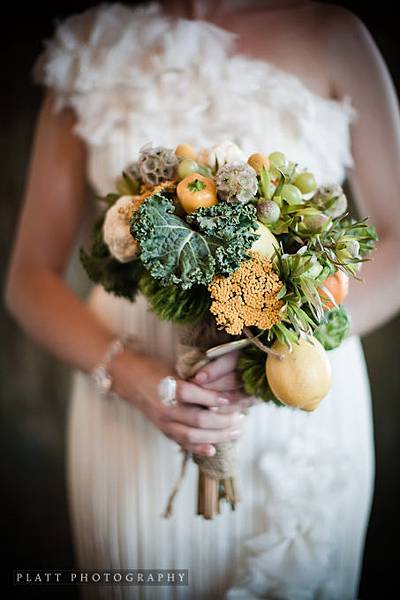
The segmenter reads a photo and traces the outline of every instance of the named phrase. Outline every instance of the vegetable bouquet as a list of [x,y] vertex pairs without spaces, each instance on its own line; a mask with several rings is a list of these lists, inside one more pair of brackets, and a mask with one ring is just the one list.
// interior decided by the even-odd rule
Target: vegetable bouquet
[[[360,266],[374,247],[377,237],[373,225],[348,217],[346,196],[339,184],[319,186],[314,175],[279,152],[269,154],[255,153],[247,157],[237,145],[228,141],[196,153],[192,147],[182,143],[175,149],[149,145],[142,148],[136,161],[128,165],[116,182],[116,191],[103,198],[105,209],[95,228],[90,252],[81,249],[81,260],[90,278],[110,292],[133,301],[138,292],[146,297],[152,310],[161,319],[176,323],[181,333],[176,368],[179,377],[190,378],[208,361],[234,348],[240,349],[238,368],[246,393],[266,401],[307,411],[313,411],[329,391],[331,383],[330,364],[325,353],[339,346],[349,332],[349,317],[342,303],[347,293],[349,277],[359,279]],[[234,476],[237,442],[216,444],[216,454],[211,458],[191,456],[199,466],[198,513],[210,519],[219,511],[221,498],[228,501],[234,510],[238,497]],[[189,455],[184,452],[184,466]],[[172,511],[169,503],[166,516]]]

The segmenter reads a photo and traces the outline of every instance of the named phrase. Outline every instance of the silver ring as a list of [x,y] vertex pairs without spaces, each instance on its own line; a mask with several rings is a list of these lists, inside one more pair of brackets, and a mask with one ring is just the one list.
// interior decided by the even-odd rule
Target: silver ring
[[171,376],[167,376],[162,379],[161,380],[158,386],[158,390],[159,396],[161,403],[167,406],[172,406],[177,404],[176,395],[176,391],[177,383],[175,378]]

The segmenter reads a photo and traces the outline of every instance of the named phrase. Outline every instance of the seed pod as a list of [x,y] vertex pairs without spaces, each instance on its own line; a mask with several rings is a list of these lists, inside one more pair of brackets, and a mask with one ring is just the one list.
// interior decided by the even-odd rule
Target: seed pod
[[141,177],[145,183],[152,185],[157,185],[162,182],[167,180],[174,179],[176,175],[176,171],[179,161],[173,150],[161,146],[155,147],[146,147],[148,146],[142,148],[138,160],[138,164]]
[[251,166],[244,162],[236,161],[222,166],[218,171],[215,179],[217,187],[218,193],[220,197],[228,202],[237,203],[246,203],[255,197],[258,187],[257,175],[255,171]]

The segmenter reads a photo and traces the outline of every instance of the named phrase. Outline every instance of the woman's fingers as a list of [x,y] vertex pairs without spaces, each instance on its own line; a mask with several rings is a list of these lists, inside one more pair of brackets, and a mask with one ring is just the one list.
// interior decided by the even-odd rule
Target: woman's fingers
[[240,436],[240,431],[239,427],[222,429],[200,429],[192,427],[176,422],[165,423],[163,429],[164,433],[169,437],[173,439],[183,446],[198,444],[213,444],[225,441],[236,439]]
[[[262,403],[262,400],[253,396],[249,396],[243,392],[232,392],[233,398],[230,399],[230,403],[228,405],[219,407],[211,407],[209,410],[217,412],[219,414],[230,414],[235,412],[239,412],[245,411],[252,406]],[[231,394],[225,394],[229,397]]]
[[233,351],[225,355],[212,361],[198,371],[193,380],[196,383],[203,386],[208,383],[216,380],[234,370],[239,356],[239,351]]
[[222,391],[222,392],[240,389],[243,385],[240,375],[236,371],[232,371],[215,380],[207,383],[202,384],[203,389],[210,389],[214,391]]
[[240,426],[243,416],[238,411],[225,413],[220,413],[206,409],[200,408],[196,406],[179,405],[173,406],[168,409],[165,414],[165,418],[168,420],[177,422],[201,429],[219,429],[234,428]]
[[219,392],[205,389],[193,383],[178,379],[177,378],[176,395],[176,399],[182,403],[199,404],[207,407],[212,406],[220,406],[227,405],[230,401]]
[[216,451],[215,447],[211,444],[188,444],[183,448],[189,452],[193,453],[191,454],[206,456],[210,457],[214,455],[215,455]]

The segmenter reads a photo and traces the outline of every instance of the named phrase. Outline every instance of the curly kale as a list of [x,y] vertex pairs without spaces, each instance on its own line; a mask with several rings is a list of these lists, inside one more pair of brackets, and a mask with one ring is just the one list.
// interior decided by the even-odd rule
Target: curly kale
[[134,299],[137,291],[139,279],[143,272],[143,268],[139,261],[135,260],[127,263],[121,263],[112,257],[103,239],[102,229],[105,215],[103,215],[94,225],[92,246],[91,244],[90,252],[86,252],[82,247],[80,250],[80,260],[90,279],[95,283],[101,284],[107,292],[110,292],[117,296],[123,297],[131,301]]
[[147,299],[154,313],[162,320],[183,324],[188,323],[195,324],[204,319],[209,310],[210,304],[210,297],[206,287],[197,285],[193,285],[190,289],[186,290],[174,285],[166,286],[162,286],[159,281],[153,278],[149,273],[145,272],[142,276],[139,282],[139,290]]
[[214,249],[215,269],[216,274],[227,276],[237,269],[243,261],[249,258],[246,252],[258,238],[257,227],[257,209],[252,205],[218,203],[211,207],[198,209],[186,217],[187,222],[193,226],[206,236],[210,246]]
[[161,194],[155,194],[145,200],[139,209],[132,215],[131,232],[134,238],[140,241],[140,259],[152,277],[160,281],[163,286],[178,285],[185,291],[195,285],[208,285],[215,274],[228,275],[238,268],[241,262],[249,258],[246,251],[258,237],[256,233],[256,209],[251,206],[238,206],[232,207],[226,204],[222,204],[208,208],[202,208],[187,216],[185,220],[174,214],[175,207],[173,202]]

